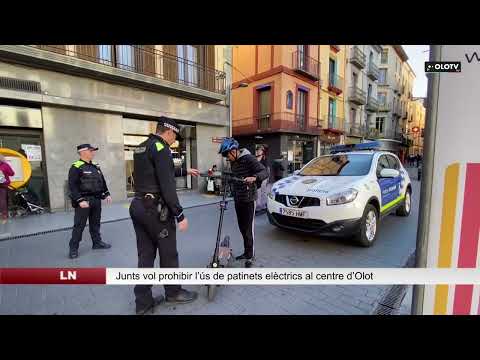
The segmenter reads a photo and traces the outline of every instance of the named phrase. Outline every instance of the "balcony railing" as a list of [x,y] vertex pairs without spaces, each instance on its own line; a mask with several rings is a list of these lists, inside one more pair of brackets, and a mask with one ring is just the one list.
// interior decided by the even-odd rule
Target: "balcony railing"
[[325,119],[326,127],[329,129],[339,129],[339,130],[343,129],[344,121],[344,119],[340,117],[336,116],[329,115],[325,115],[324,114],[323,119]]
[[375,80],[379,79],[379,68],[374,63],[370,63],[368,67],[367,74],[367,75],[371,80],[375,81]]
[[333,92],[337,95],[342,94],[344,85],[343,78],[335,74],[329,74],[328,90]]
[[285,112],[262,115],[258,117],[254,117],[238,119],[233,119],[233,131],[234,135],[245,135],[261,133],[287,132],[316,135],[320,134],[321,128],[322,128],[321,123],[317,118],[309,117],[308,118],[303,115]]
[[365,127],[357,123],[345,123],[344,130],[346,135],[348,136],[361,137],[365,136]]
[[78,58],[116,68],[149,76],[221,94],[226,94],[226,73],[196,62],[162,51],[154,49],[152,45],[75,45],[74,50],[64,45],[33,45],[36,47],[48,51]]
[[316,80],[320,79],[320,63],[315,59],[308,56],[302,51],[296,51],[292,53],[293,59],[293,68],[297,71],[302,73]]
[[369,96],[367,99],[366,110],[370,112],[377,112],[379,109],[379,104],[376,98],[372,96]]
[[373,128],[368,128],[367,131],[367,137],[371,139],[390,139],[399,141],[403,141],[404,139],[403,135],[401,132],[390,130],[386,130],[380,131],[379,129]]
[[366,56],[361,49],[357,46],[353,46],[350,59],[350,62],[355,65],[362,69],[365,67],[366,63]]
[[378,111],[381,112],[389,112],[391,109],[391,103],[379,103]]
[[366,92],[361,89],[355,86],[351,86],[349,90],[349,101],[356,104],[361,105],[367,104],[366,103]]

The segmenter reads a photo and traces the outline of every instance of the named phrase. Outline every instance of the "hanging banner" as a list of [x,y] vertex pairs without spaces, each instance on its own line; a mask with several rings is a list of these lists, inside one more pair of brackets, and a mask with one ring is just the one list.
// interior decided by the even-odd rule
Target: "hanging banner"
[[[437,68],[438,80],[430,78],[429,106],[427,110],[431,123],[429,144],[433,144],[433,153],[429,154],[429,170],[433,171],[430,179],[424,180],[422,191],[431,200],[423,204],[426,216],[421,227],[425,226],[425,236],[420,235],[422,246],[417,249],[417,255],[427,268],[466,269],[478,269],[480,261],[479,252],[480,222],[480,147],[478,143],[480,103],[477,98],[480,93],[480,64],[475,54],[480,54],[480,45],[445,45],[431,47],[433,56],[441,63],[461,62],[461,72],[441,71],[441,67]],[[415,300],[419,307],[416,313],[441,315],[450,314],[458,315],[469,314],[480,315],[480,286],[471,284],[449,284],[429,285],[419,289],[418,296]]]

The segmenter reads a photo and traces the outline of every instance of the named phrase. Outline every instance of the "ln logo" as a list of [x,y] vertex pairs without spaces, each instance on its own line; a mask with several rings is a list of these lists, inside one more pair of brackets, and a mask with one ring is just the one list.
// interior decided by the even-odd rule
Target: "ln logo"
[[448,62],[444,61],[446,62],[425,62],[425,73],[432,73],[451,72],[461,72],[461,62],[458,61],[454,62]]
[[67,270],[66,275],[64,271],[60,271],[60,280],[76,280],[77,278],[77,272],[75,271],[68,271]]

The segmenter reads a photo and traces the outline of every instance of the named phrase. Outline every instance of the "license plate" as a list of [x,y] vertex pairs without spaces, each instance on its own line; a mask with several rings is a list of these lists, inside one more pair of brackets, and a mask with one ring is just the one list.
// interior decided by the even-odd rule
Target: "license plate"
[[280,208],[280,214],[287,216],[295,217],[300,218],[307,218],[308,216],[308,215],[307,211],[303,210],[294,209],[288,208]]

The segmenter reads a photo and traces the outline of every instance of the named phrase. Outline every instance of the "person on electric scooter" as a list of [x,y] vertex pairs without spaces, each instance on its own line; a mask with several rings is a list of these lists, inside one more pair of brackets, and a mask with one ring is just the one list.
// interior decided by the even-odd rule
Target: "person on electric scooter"
[[266,168],[246,149],[240,149],[239,144],[234,138],[225,138],[220,147],[218,153],[227,159],[231,164],[231,169],[233,176],[244,179],[244,183],[238,182],[232,182],[234,200],[239,229],[242,235],[244,242],[244,253],[236,258],[236,260],[246,260],[245,267],[251,267],[255,258],[254,233],[254,220],[257,195],[257,188],[268,176]]

